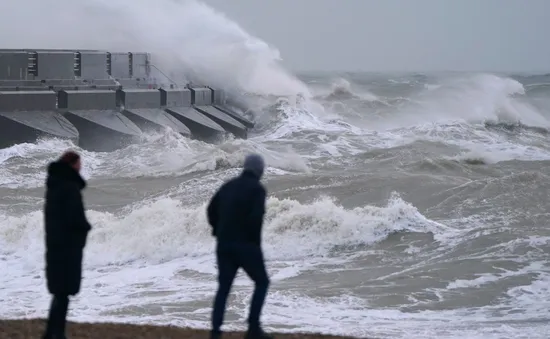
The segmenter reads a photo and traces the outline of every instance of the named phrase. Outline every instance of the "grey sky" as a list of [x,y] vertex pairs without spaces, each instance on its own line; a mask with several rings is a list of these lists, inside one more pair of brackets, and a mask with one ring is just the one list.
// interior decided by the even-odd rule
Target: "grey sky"
[[397,71],[460,70],[473,71],[550,71],[550,42],[547,37],[550,33],[550,0],[206,0],[205,2],[224,13],[247,31],[279,49],[286,66],[295,70],[344,70]]

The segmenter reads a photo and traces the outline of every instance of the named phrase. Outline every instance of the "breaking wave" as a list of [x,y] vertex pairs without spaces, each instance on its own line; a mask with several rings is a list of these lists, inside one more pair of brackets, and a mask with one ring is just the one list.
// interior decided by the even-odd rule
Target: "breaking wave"
[[[400,231],[431,233],[444,238],[454,231],[450,228],[425,218],[415,207],[404,201],[396,195],[391,198],[385,207],[368,206],[352,209],[345,209],[326,196],[306,205],[291,199],[270,198],[268,202],[264,238],[268,258],[275,260],[295,260],[307,257],[323,257],[328,255],[334,247],[341,246],[369,245],[384,239],[390,234]],[[114,264],[123,265],[131,262],[140,261],[155,264],[179,258],[211,255],[213,242],[206,219],[204,203],[196,207],[184,206],[179,199],[164,197],[144,202],[126,207],[123,212],[111,213],[89,210],[88,215],[95,230],[90,234],[88,264],[96,268]],[[42,266],[43,240],[42,211],[37,211],[21,216],[3,216],[0,221],[0,239],[3,256],[20,255],[37,269]]]

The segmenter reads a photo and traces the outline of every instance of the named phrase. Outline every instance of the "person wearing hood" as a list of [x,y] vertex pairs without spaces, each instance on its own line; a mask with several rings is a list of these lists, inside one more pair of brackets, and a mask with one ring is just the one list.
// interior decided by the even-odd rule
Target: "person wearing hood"
[[207,215],[208,221],[212,228],[212,234],[217,239],[216,253],[218,272],[218,288],[213,305],[211,339],[221,338],[221,330],[228,296],[239,268],[242,268],[255,284],[248,320],[248,329],[245,339],[267,339],[272,338],[263,331],[260,322],[260,316],[266,296],[270,282],[266,270],[261,244],[262,225],[265,212],[266,190],[260,181],[263,175],[265,165],[262,157],[253,153],[245,158],[243,171],[240,175],[223,184],[212,198],[207,208]]
[[46,328],[43,339],[65,339],[65,327],[69,301],[69,297],[79,293],[81,284],[83,252],[91,226],[85,215],[83,200],[81,191],[86,187],[86,183],[79,173],[81,168],[81,162],[80,155],[71,151],[67,151],[59,159],[49,164],[47,172],[44,213],[45,221],[45,250],[47,288],[52,295],[52,299]]

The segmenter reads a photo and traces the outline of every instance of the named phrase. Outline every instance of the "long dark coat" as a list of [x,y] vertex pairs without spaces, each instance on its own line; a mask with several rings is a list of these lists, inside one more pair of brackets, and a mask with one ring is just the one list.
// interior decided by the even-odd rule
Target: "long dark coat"
[[46,269],[47,286],[50,293],[56,295],[74,295],[78,293],[81,285],[83,252],[85,246],[88,233],[91,227],[85,215],[81,191],[87,186],[84,180],[77,171],[67,164],[62,162],[53,162],[48,167],[48,174],[46,182],[45,205],[44,213],[45,217]]

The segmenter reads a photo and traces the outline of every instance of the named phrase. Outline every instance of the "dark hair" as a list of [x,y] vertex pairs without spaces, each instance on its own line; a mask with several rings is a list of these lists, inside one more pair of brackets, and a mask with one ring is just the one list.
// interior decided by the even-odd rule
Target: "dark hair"
[[73,165],[77,163],[80,159],[80,155],[77,153],[73,151],[67,151],[63,153],[59,160],[59,161],[67,164],[72,166]]

